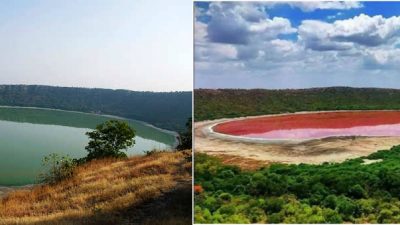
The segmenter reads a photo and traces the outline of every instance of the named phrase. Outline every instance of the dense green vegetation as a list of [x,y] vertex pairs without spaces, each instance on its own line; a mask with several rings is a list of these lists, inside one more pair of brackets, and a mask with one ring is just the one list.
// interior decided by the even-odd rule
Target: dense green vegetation
[[32,85],[0,85],[0,105],[32,107],[52,108],[66,110],[114,115],[147,122],[161,128],[177,131],[181,131],[185,129],[185,124],[192,112],[192,101],[191,92],[142,92],[123,90],[97,89],[81,88],[59,87]]
[[[400,223],[400,146],[396,146],[389,150],[382,150],[365,157],[348,160],[342,163],[326,163],[319,165],[302,164],[298,165],[274,164],[256,171],[245,171],[236,166],[224,165],[216,158],[202,154],[197,154],[195,164],[195,184],[200,185],[202,190],[195,195],[195,222],[200,223],[335,223],[349,222],[354,223]],[[370,160],[370,164],[365,164],[365,159]]]
[[244,116],[283,113],[301,111],[330,110],[345,110],[368,109],[400,109],[400,90],[394,89],[360,88],[338,87],[332,87],[330,88],[325,88],[274,90],[252,89],[253,90],[237,89],[219,89],[215,90],[207,89],[198,89],[194,91],[194,112],[195,120],[198,121],[222,118],[230,118]]

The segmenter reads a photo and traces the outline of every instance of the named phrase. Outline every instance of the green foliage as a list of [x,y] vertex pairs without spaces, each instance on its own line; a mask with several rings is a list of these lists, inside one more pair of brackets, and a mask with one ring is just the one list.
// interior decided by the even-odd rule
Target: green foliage
[[336,209],[337,205],[337,198],[336,196],[331,194],[332,195],[325,196],[327,197],[323,200],[322,205],[327,208],[334,209]]
[[340,214],[342,215],[343,219],[347,221],[351,220],[354,215],[355,215],[357,208],[356,204],[350,199],[344,196],[340,196],[338,199],[337,205],[337,209]]
[[276,90],[254,89],[250,90],[240,89],[219,89],[215,90],[207,89],[198,89],[194,91],[194,117],[196,121],[208,120],[222,118],[231,118],[243,116],[250,116],[270,114],[285,113],[301,111],[334,110],[358,110],[363,109],[368,110],[375,109],[379,110],[386,109],[400,109],[400,90],[390,89],[364,88],[336,87],[324,88]]
[[186,119],[192,115],[192,92],[149,92],[122,90],[78,88],[66,87],[58,87],[35,85],[0,85],[0,105],[19,106],[50,108],[83,112],[113,115],[146,122],[161,128],[177,131],[183,131],[185,128]]
[[366,197],[366,191],[362,188],[360,184],[357,184],[353,186],[349,189],[349,196],[355,199],[358,199]]
[[150,156],[161,152],[163,151],[157,149],[153,149],[151,150],[145,151],[146,156]]
[[[195,169],[195,183],[202,186],[205,191],[195,196],[196,214],[196,222],[211,223],[217,222],[222,223],[232,222],[227,218],[234,218],[242,223],[340,223],[344,222],[355,223],[400,223],[400,203],[399,199],[400,187],[400,146],[396,146],[388,150],[382,150],[365,157],[348,160],[342,163],[326,163],[319,165],[311,165],[305,164],[295,165],[273,164],[268,167],[253,171],[242,171],[237,167],[223,164],[216,158],[200,153],[196,154]],[[363,159],[381,159],[381,161],[369,164],[363,164]]]
[[285,204],[285,201],[281,198],[275,197],[271,197],[266,200],[264,205],[263,206],[263,210],[264,208],[265,212],[272,214],[272,213],[276,213],[280,212]]
[[58,182],[73,176],[75,167],[76,167],[76,164],[73,159],[72,159],[68,156],[62,156],[55,153],[53,153],[46,156],[42,159],[42,164],[45,169],[45,172],[39,175],[39,179],[41,183],[52,184],[54,184]]
[[177,147],[178,150],[181,150],[192,149],[192,117],[190,117],[186,123],[186,131],[184,132],[179,133],[179,144]]
[[86,134],[90,139],[89,143],[85,148],[88,152],[86,159],[88,161],[94,159],[110,157],[121,158],[127,157],[126,153],[125,153],[120,150],[127,150],[127,148],[135,144],[134,138],[135,136],[135,131],[126,122],[117,120],[110,120],[98,125],[94,131],[88,132]]

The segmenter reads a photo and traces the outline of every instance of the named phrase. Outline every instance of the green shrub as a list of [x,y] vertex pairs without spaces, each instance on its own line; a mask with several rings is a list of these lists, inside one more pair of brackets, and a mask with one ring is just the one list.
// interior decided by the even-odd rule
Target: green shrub
[[353,186],[349,189],[349,196],[353,198],[358,199],[366,197],[366,195],[367,195],[365,190],[360,186],[362,185],[357,184]]
[[276,197],[269,197],[271,198],[267,198],[263,206],[263,208],[267,214],[271,214],[276,213],[282,210],[283,206],[284,206],[285,202],[283,199]]
[[40,182],[50,184],[54,184],[68,178],[73,176],[76,165],[76,164],[73,159],[71,159],[68,155],[66,156],[62,156],[55,153],[53,153],[46,156],[42,159],[42,164],[45,169],[45,172],[41,173],[39,177]]
[[223,193],[219,195],[219,199],[225,202],[227,202],[231,201],[232,197],[232,195],[228,193]]
[[95,159],[111,157],[118,158],[123,158],[127,157],[126,153],[122,152],[122,150],[127,150],[127,148],[133,146],[135,143],[134,139],[135,135],[135,131],[130,127],[128,123],[124,121],[114,120],[110,120],[98,125],[94,131],[88,132],[86,134],[90,140],[88,144],[85,148],[88,152],[86,159],[88,161]]

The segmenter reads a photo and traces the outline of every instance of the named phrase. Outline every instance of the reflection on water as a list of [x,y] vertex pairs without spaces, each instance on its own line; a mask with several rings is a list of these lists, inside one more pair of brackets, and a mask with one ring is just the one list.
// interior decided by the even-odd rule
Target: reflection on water
[[[84,148],[88,142],[88,137],[84,134],[99,124],[110,119],[110,117],[88,114],[53,110],[16,108],[0,108],[0,186],[15,185],[22,185],[34,182],[41,168],[41,161],[44,156],[54,152],[57,153],[67,154],[73,157],[82,157],[86,155]],[[135,146],[127,151],[129,155],[142,154],[146,151],[154,149],[170,149],[175,142],[175,137],[158,129],[136,121],[128,121],[131,126],[136,130]]]

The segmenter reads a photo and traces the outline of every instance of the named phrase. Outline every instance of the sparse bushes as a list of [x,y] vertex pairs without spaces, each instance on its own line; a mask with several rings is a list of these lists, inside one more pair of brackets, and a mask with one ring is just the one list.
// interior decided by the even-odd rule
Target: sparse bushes
[[41,183],[52,184],[54,184],[60,181],[73,176],[74,172],[74,170],[77,164],[68,156],[62,156],[55,153],[53,153],[46,156],[43,158],[42,163],[45,169],[45,172],[39,175],[39,179]]
[[[78,165],[94,159],[109,158],[124,158],[128,156],[120,150],[125,150],[134,144],[135,131],[129,126],[129,124],[123,121],[111,120],[97,126],[96,130],[86,133],[89,137],[91,139],[85,149],[89,152],[86,157],[78,159],[73,159],[68,156],[63,156],[53,153],[43,158],[43,165],[46,171],[39,175],[39,182],[44,183],[53,184],[70,177],[73,176],[74,168]],[[147,155],[155,154],[156,150],[153,150],[147,153]]]

